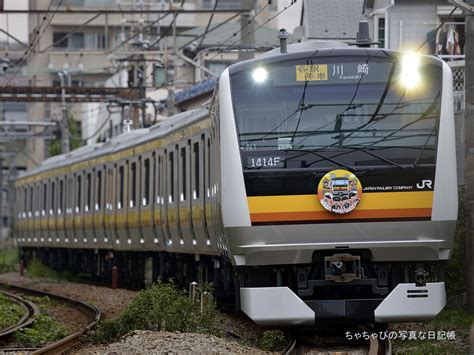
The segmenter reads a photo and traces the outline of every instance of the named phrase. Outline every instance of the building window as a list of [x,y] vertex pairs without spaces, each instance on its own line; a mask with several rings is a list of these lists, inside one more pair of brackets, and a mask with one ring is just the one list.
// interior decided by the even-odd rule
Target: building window
[[385,18],[383,17],[377,17],[376,20],[376,28],[377,40],[379,43],[379,48],[385,48],[385,35],[386,25]]
[[[218,4],[217,5],[217,9],[239,9],[241,5],[241,0],[219,0]],[[203,8],[206,9],[214,8],[214,5],[216,0],[203,0]]]
[[84,33],[74,33],[69,36],[67,32],[53,32],[53,38],[54,48],[62,48],[77,49],[84,48]]

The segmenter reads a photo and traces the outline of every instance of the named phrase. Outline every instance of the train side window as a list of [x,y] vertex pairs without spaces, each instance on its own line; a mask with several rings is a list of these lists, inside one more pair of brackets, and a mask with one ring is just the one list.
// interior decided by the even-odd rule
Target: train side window
[[114,204],[113,198],[114,180],[113,182],[114,176],[114,172],[116,168],[117,167],[113,168],[109,168],[108,171],[108,180],[106,194],[107,192],[106,201],[106,209],[111,210],[113,210],[113,202]]
[[43,206],[41,214],[44,216],[46,214],[47,206],[47,183],[43,183]]
[[102,171],[100,170],[99,169],[96,173],[96,197],[95,210],[98,211],[101,209],[101,205],[102,187]]
[[64,195],[63,191],[64,187],[64,179],[60,179],[59,182],[59,200],[57,214],[60,216],[64,207]]
[[199,143],[197,142],[193,144],[194,170],[194,179],[195,183],[193,197],[194,199],[198,199],[200,196],[200,167],[199,160],[200,156],[199,151]]
[[156,204],[161,204],[161,193],[162,195],[161,188],[161,181],[162,163],[162,159],[161,155],[158,155],[157,159],[157,163],[155,168],[156,170],[155,174],[155,178],[156,190],[155,188],[156,194]]
[[208,175],[207,184],[208,182],[207,191],[207,196],[210,197],[211,183],[211,156],[210,149],[211,145],[210,142],[210,138],[208,138],[207,141],[207,161],[208,159],[207,170]]
[[81,210],[81,204],[82,186],[82,177],[81,175],[77,175],[76,180],[76,212],[80,212]]
[[119,169],[119,191],[118,198],[119,196],[117,207],[118,209],[122,209],[123,208],[124,196],[124,166],[120,166]]
[[174,200],[174,152],[169,152],[169,170],[168,168],[169,174],[170,184],[169,201],[171,204]]
[[55,191],[56,185],[54,181],[52,181],[51,184],[51,204],[49,214],[52,215],[54,214],[55,208]]
[[186,148],[182,147],[180,152],[181,164],[181,188],[180,199],[181,201],[185,201],[187,200],[186,187],[187,189],[186,182]]
[[130,204],[130,208],[134,208],[136,205],[136,188],[137,170],[137,166],[136,162],[133,162],[131,165],[131,189]]
[[85,207],[85,211],[87,212],[91,210],[91,198],[92,194],[91,177],[91,173],[87,173],[86,178],[86,184],[85,191],[87,195],[86,195],[87,197]]
[[34,193],[34,187],[32,186],[30,187],[29,200],[29,217],[32,217],[33,211],[34,213],[33,209]]
[[148,158],[144,160],[144,190],[143,202],[142,200],[143,206],[147,206],[149,204],[150,188],[150,159]]
[[23,198],[22,215],[23,218],[26,218],[28,205],[28,195],[27,197],[28,191],[28,187],[26,186],[25,185],[22,189],[23,193],[22,198]]

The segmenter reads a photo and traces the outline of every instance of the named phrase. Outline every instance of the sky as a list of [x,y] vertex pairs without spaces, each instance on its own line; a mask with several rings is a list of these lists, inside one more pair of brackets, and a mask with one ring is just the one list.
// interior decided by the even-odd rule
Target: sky
[[[295,27],[299,26],[300,22],[301,10],[303,0],[297,0],[297,2],[282,13],[278,18],[278,28],[285,28],[287,31],[292,33]],[[291,0],[278,0],[278,5],[279,11],[290,4],[291,4]]]
[[[26,42],[28,38],[27,15],[19,14],[10,14],[8,15],[0,15],[0,27],[1,29],[9,32],[16,37],[21,41]],[[4,9],[27,9],[28,4],[28,0],[4,0]],[[3,42],[7,41],[7,36],[0,32],[0,41]],[[16,42],[11,39],[8,40],[14,43]]]

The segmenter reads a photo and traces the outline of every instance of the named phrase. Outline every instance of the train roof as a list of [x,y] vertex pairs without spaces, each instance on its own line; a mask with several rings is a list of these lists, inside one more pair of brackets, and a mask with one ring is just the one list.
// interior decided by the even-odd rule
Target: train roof
[[104,155],[110,154],[148,142],[165,136],[177,130],[185,127],[203,119],[208,116],[208,108],[202,108],[194,110],[188,111],[174,115],[165,120],[158,123],[149,128],[132,130],[132,131],[118,135],[103,143],[97,143],[84,146],[74,150],[69,153],[51,157],[47,159],[35,168],[20,174],[19,179],[34,175],[38,173],[81,162]]

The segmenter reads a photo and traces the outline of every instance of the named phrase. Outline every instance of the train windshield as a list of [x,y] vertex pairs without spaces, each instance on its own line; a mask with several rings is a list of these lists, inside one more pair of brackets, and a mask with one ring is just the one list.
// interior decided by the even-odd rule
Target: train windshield
[[435,163],[437,134],[440,112],[442,73],[440,66],[423,57],[411,55],[395,58],[364,56],[319,57],[308,59],[299,59],[268,64],[263,63],[231,75],[231,88],[244,168],[322,168],[342,166],[350,167],[382,165],[430,165]]

